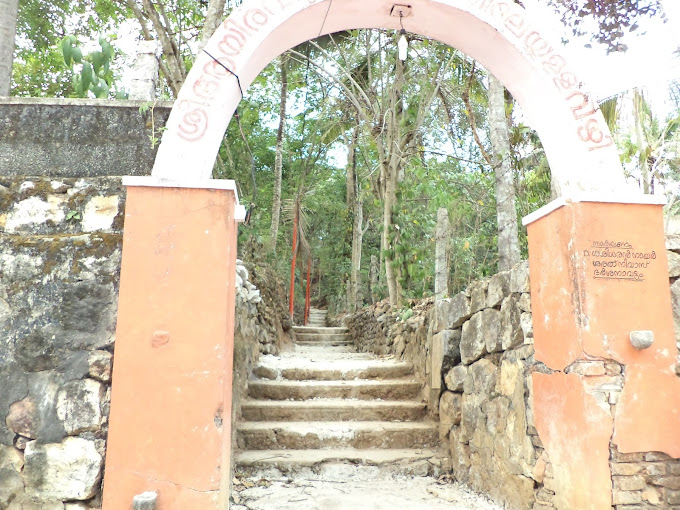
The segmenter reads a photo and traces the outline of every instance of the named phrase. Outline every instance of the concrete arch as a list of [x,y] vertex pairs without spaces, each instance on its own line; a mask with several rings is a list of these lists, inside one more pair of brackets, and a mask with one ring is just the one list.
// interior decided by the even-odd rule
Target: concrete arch
[[[624,186],[623,172],[608,128],[592,97],[581,88],[582,84],[574,70],[560,53],[560,48],[541,33],[541,27],[533,26],[525,11],[511,0],[418,0],[402,22],[408,31],[439,40],[464,52],[477,60],[501,80],[519,102],[540,135],[561,195],[585,191],[619,192]],[[337,31],[362,28],[399,29],[399,17],[391,14],[397,3],[393,0],[255,0],[242,5],[220,26],[196,61],[178,97],[168,122],[153,170],[154,177],[174,180],[209,179],[217,151],[241,95],[266,65],[278,55],[302,42]]]

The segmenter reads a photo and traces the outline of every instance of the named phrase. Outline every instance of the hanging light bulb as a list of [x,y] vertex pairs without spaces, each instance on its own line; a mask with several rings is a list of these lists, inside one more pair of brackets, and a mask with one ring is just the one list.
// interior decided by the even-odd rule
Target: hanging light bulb
[[405,61],[407,57],[408,47],[408,42],[406,36],[406,31],[402,28],[400,32],[401,36],[398,42],[398,53],[400,61]]

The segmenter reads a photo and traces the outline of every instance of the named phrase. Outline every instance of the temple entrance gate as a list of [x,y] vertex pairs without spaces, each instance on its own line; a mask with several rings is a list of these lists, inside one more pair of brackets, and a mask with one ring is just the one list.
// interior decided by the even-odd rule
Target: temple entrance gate
[[[404,29],[444,42],[470,55],[500,79],[518,101],[541,137],[561,198],[528,217],[536,358],[546,364],[546,373],[534,374],[535,425],[554,465],[557,497],[564,508],[611,508],[610,438],[622,452],[661,451],[680,457],[680,380],[675,374],[675,344],[669,297],[661,204],[656,198],[626,193],[622,168],[608,128],[592,97],[584,90],[574,69],[513,0],[420,0],[409,5],[388,0],[254,0],[238,8],[218,29],[197,59],[174,105],[151,177],[126,178],[127,203],[104,500],[104,510],[129,508],[134,495],[151,490],[159,492],[159,509],[225,509],[229,498],[231,387],[237,222],[244,218],[233,181],[210,180],[215,155],[243,91],[272,59],[301,42],[342,30],[366,28]],[[607,383],[606,375],[588,380],[568,369],[576,362],[613,359],[625,366],[625,384],[614,417],[598,399],[598,393]],[[639,338],[654,340],[648,348],[640,348]]]

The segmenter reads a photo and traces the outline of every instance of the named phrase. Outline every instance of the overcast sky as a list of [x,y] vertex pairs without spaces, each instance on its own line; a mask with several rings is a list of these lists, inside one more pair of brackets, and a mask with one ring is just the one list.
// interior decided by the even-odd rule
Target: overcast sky
[[[646,86],[657,101],[667,94],[667,82],[673,78],[680,78],[680,58],[673,58],[673,51],[680,46],[680,0],[662,0],[668,17],[668,22],[664,23],[659,19],[647,21],[643,24],[646,34],[625,39],[630,49],[625,53],[606,55],[605,51],[595,45],[592,49],[583,47],[587,40],[573,39],[565,50],[570,60],[580,71],[582,78],[589,88],[598,98],[602,99],[637,86]],[[543,0],[523,0],[525,8],[547,28],[546,33],[571,35],[570,31],[562,26],[559,19]]]

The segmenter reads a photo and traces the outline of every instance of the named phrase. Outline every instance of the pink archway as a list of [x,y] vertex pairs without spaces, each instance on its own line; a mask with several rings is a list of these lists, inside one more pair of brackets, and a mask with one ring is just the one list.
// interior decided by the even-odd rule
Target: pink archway
[[[541,33],[541,28],[533,25],[525,11],[511,0],[419,0],[411,5],[402,23],[407,30],[438,40],[459,49],[477,60],[501,80],[519,102],[537,130],[545,148],[558,189],[562,195],[584,191],[620,191],[623,186],[623,173],[610,133],[592,97],[584,90],[576,72],[560,53],[560,48]],[[409,1],[377,0],[258,0],[248,2],[238,9],[220,26],[196,61],[180,93],[167,125],[153,171],[155,177],[185,180],[189,178],[208,179],[211,174],[216,154],[233,113],[241,98],[241,94],[272,59],[295,45],[322,35],[348,29],[365,28],[399,29],[400,19],[396,13]]]
[[[624,197],[624,176],[612,138],[599,110],[570,65],[513,0],[410,0],[335,0],[250,0],[226,19],[197,58],[171,113],[151,177],[126,178],[127,202],[103,510],[129,509],[133,496],[145,491],[158,491],[158,510],[226,508],[229,494],[236,225],[243,215],[233,181],[211,180],[214,158],[242,93],[273,58],[295,45],[322,35],[355,28],[400,28],[399,10],[409,13],[402,20],[406,30],[444,42],[472,56],[500,79],[520,103],[541,137],[561,198],[525,219],[528,225],[535,356],[555,372],[533,375],[534,420],[554,468],[556,493],[565,508],[610,509],[612,500],[609,449],[613,442],[621,452],[663,451],[680,457],[680,381],[672,370],[676,352],[668,286],[661,203],[653,197]],[[575,362],[612,360],[626,366],[623,388],[615,413],[602,409],[595,395],[610,383],[607,375],[580,376],[569,369]],[[639,351],[631,345],[630,335],[651,332],[655,339],[651,349]],[[630,275],[625,257],[644,255],[646,272]],[[641,405],[655,400],[665,394],[663,402],[648,412]]]

